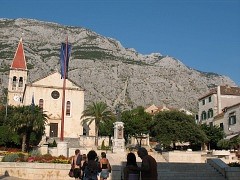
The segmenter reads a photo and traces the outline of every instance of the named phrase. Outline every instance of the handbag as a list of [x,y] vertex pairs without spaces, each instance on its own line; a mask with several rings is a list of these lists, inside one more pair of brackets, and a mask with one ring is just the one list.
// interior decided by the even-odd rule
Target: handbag
[[69,171],[68,175],[70,176],[68,177],[74,177],[74,170],[71,168]]

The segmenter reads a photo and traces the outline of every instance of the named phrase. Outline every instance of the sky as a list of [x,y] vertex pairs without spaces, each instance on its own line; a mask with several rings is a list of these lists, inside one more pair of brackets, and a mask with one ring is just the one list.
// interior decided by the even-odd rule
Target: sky
[[173,57],[179,60],[189,67],[205,72],[211,72],[228,76],[240,87],[240,0],[64,0],[0,0],[0,18],[11,18],[9,19],[23,18],[36,19],[41,21],[54,22],[63,25],[82,27],[89,29],[101,35],[113,38],[121,42],[122,45],[127,48],[133,48],[141,54],[159,53]]

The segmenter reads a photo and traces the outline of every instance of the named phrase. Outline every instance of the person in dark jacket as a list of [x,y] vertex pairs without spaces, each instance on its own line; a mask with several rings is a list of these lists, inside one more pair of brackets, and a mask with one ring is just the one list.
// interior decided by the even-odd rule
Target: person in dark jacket
[[157,167],[157,163],[156,161],[152,156],[148,155],[148,153],[146,149],[142,147],[140,147],[137,152],[138,156],[142,159],[142,163],[140,168],[141,172],[141,180],[157,180],[158,178]]
[[84,175],[83,180],[98,180],[98,177],[97,177],[100,170],[100,167],[98,162],[96,162],[97,154],[94,150],[92,150],[88,152],[87,156],[87,160],[88,161],[84,162],[82,169],[84,171]]

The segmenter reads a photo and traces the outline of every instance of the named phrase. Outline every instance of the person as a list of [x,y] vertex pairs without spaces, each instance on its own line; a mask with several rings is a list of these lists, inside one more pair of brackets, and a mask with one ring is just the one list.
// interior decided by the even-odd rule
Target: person
[[146,149],[142,147],[139,147],[137,152],[138,156],[142,159],[142,163],[140,168],[141,172],[141,180],[157,180],[158,176],[157,169],[157,163],[156,161],[152,156],[148,155],[148,153]]
[[87,155],[85,154],[82,155],[81,166],[81,176],[83,180],[84,174],[84,172],[82,168],[85,163],[87,163]]
[[101,170],[100,176],[100,180],[106,180],[109,176],[109,171],[111,171],[111,166],[108,159],[106,158],[106,154],[107,153],[103,152],[101,154],[100,166]]
[[134,153],[130,152],[131,153],[128,153],[127,157],[127,161],[126,165],[123,170],[124,174],[124,180],[139,180],[140,178],[140,172],[136,161],[136,157]]
[[75,180],[77,180],[81,179],[81,157],[80,150],[78,149],[75,150],[75,155],[72,157],[71,162],[71,167],[72,167]]
[[96,163],[97,154],[94,150],[90,150],[87,155],[87,161],[84,162],[82,169],[84,171],[84,175],[83,180],[97,180],[98,173],[100,169],[100,168],[97,162]]

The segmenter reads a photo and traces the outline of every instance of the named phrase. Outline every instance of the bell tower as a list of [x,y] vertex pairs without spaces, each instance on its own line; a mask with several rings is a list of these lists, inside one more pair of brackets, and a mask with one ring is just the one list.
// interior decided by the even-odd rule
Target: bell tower
[[28,72],[25,57],[23,45],[22,38],[21,38],[18,44],[18,46],[10,68],[9,76],[8,91],[8,104],[10,105],[17,106],[22,104],[22,101],[25,84],[27,83],[27,74]]

